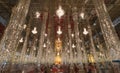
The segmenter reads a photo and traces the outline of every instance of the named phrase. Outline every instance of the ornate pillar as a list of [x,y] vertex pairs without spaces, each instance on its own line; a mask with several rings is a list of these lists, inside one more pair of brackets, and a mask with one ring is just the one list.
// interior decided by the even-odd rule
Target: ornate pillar
[[[18,44],[18,40],[20,39],[20,34],[23,29],[23,24],[25,23],[26,17],[29,9],[30,1],[32,0],[20,0],[17,6],[13,8],[12,14],[10,20],[10,21],[6,29],[2,39],[0,43],[0,50],[4,50],[2,49],[7,50],[8,50],[10,54],[11,56],[10,55],[9,60],[12,60],[13,55]],[[9,54],[5,55],[8,56]]]
[[30,26],[29,25],[31,24],[28,24],[28,26],[26,30],[26,34],[24,43],[22,49],[20,57],[20,62],[23,63],[25,59],[26,55],[25,57],[25,54],[27,50],[27,45],[28,39],[30,32]]
[[78,18],[78,14],[75,10],[73,13],[73,18],[74,22],[75,26],[74,24],[75,36],[76,45],[77,53],[77,58],[76,56],[77,60],[77,64],[78,63],[81,61],[82,63],[82,56],[81,58],[82,54],[82,49],[81,51],[82,47],[82,44],[81,46],[82,42],[79,41],[81,40],[79,36],[79,31],[78,26],[79,28],[78,23],[79,25]]
[[71,64],[73,60],[73,55],[72,48],[72,44],[71,31],[71,27],[72,27],[69,23],[68,25],[68,32],[69,44],[69,54],[70,52],[69,57],[69,63]]
[[[104,0],[92,0],[94,4],[97,14],[100,24],[100,25],[103,35],[107,48],[108,52],[110,49],[113,49],[117,52],[115,53],[120,52],[120,48],[119,50],[120,46],[120,41],[115,30],[113,26],[112,27],[113,24],[109,15],[107,9],[105,5]],[[112,58],[114,59],[114,55]],[[110,55],[109,53],[108,55]]]
[[45,36],[44,36],[46,28],[46,23],[48,15],[48,12],[44,12],[43,17],[43,22],[41,27],[42,29],[41,28],[41,33],[39,43],[39,48],[37,56],[38,62],[39,64],[41,62],[42,56],[43,43],[44,43]]
[[97,53],[93,39],[91,26],[90,26],[88,22],[88,28],[90,40],[91,45],[90,50],[91,54],[94,56],[95,62],[96,62],[100,61],[98,59]]

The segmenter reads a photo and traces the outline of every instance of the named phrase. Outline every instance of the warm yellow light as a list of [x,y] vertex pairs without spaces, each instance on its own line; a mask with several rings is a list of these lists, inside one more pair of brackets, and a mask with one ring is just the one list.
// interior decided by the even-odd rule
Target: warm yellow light
[[55,64],[61,64],[61,60],[62,62],[60,55],[57,55],[55,58]]
[[88,58],[89,62],[94,63],[95,61],[93,55],[89,54],[88,53]]
[[62,42],[59,37],[55,42],[55,49],[58,51],[60,51],[62,47]]

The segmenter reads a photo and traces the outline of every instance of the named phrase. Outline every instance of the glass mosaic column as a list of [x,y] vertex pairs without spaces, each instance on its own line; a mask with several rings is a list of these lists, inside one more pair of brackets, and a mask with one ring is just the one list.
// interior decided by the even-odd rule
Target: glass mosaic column
[[[12,60],[12,58],[18,43],[20,43],[18,41],[20,38],[20,34],[23,29],[23,26],[25,22],[26,18],[29,8],[30,2],[32,0],[20,0],[17,6],[13,8],[13,10],[11,16],[10,21],[6,29],[2,39],[0,43],[0,50],[2,50],[6,51],[6,50],[11,54],[7,54],[4,56],[10,56],[9,59],[10,60]],[[0,53],[1,55],[1,51]]]
[[46,23],[48,16],[48,12],[44,12],[43,18],[43,22],[41,27],[42,29],[41,30],[41,34],[39,42],[39,48],[37,56],[37,59],[38,63],[42,62],[40,63],[44,62],[40,59],[42,59],[42,51],[44,42],[45,36],[44,36],[46,28]]
[[[120,48],[119,50],[120,46],[120,41],[115,30],[113,26],[113,24],[109,15],[107,9],[105,5],[104,0],[92,0],[96,10],[97,14],[100,24],[100,25],[103,35],[107,48],[108,52],[110,49],[114,49],[116,52],[116,53],[120,52]],[[114,55],[112,58],[113,59],[115,59]],[[109,59],[110,61],[110,58]]]
[[78,12],[74,11],[73,14],[73,18],[74,22],[75,26],[74,24],[75,34],[76,45],[77,51],[77,56],[78,54],[77,59],[77,63],[81,62],[79,61],[83,62],[82,59],[82,44],[81,46],[82,42],[79,41],[81,40],[79,36],[79,32],[78,23],[79,25],[78,18]]

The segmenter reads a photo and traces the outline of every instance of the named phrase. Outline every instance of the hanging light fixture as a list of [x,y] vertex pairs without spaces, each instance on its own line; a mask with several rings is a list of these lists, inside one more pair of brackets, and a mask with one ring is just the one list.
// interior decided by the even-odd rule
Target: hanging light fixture
[[23,37],[18,41],[21,43],[23,42]]
[[60,35],[62,34],[61,27],[59,25],[58,28],[57,34]]
[[6,49],[7,52],[10,52],[8,51],[10,50]]
[[59,7],[56,12],[56,14],[59,18],[60,19],[64,14],[65,13],[64,10],[63,10],[61,5],[59,5]]
[[83,20],[84,18],[84,13],[82,12],[81,11],[80,15]]
[[57,42],[61,42],[60,38],[56,39],[59,41]]
[[68,53],[70,53],[70,50],[67,50]]
[[45,33],[45,37],[47,37],[47,33]]
[[72,47],[73,48],[77,47],[73,44]]
[[97,23],[93,23],[94,27],[96,24]]
[[72,32],[71,36],[74,37],[74,34]]
[[33,34],[37,34],[37,31],[35,26],[34,29],[32,31]]
[[86,35],[88,34],[88,30],[87,32],[86,28],[84,28],[83,34]]
[[46,45],[45,42],[43,46],[45,49]]
[[35,14],[36,18],[39,18],[40,17],[40,13],[37,11]]
[[26,29],[27,25],[25,24],[24,23],[23,28]]
[[58,56],[61,54],[58,52],[57,55]]

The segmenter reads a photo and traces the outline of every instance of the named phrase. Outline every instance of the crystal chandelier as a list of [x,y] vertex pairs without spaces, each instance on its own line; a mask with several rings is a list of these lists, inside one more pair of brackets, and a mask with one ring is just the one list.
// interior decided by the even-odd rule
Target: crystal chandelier
[[83,20],[84,18],[84,14],[83,11],[80,15]]
[[83,34],[86,35],[88,34],[88,30],[87,32],[86,28],[84,28]]
[[37,34],[37,31],[35,26],[34,29],[32,31],[33,34]]
[[77,47],[73,44],[72,47],[73,48]]
[[59,18],[60,19],[64,14],[65,13],[64,10],[63,10],[61,5],[60,5],[56,12],[56,14]]
[[23,42],[23,38],[22,37],[19,41],[21,44]]
[[40,13],[37,11],[35,14],[37,19],[38,18],[40,17]]
[[61,27],[59,25],[58,29],[57,34],[60,35],[62,34]]
[[72,37],[74,37],[74,34],[71,34]]
[[46,45],[45,42],[43,46],[45,49]]
[[47,33],[45,33],[45,37],[47,37]]
[[27,26],[25,23],[23,27],[25,30]]

